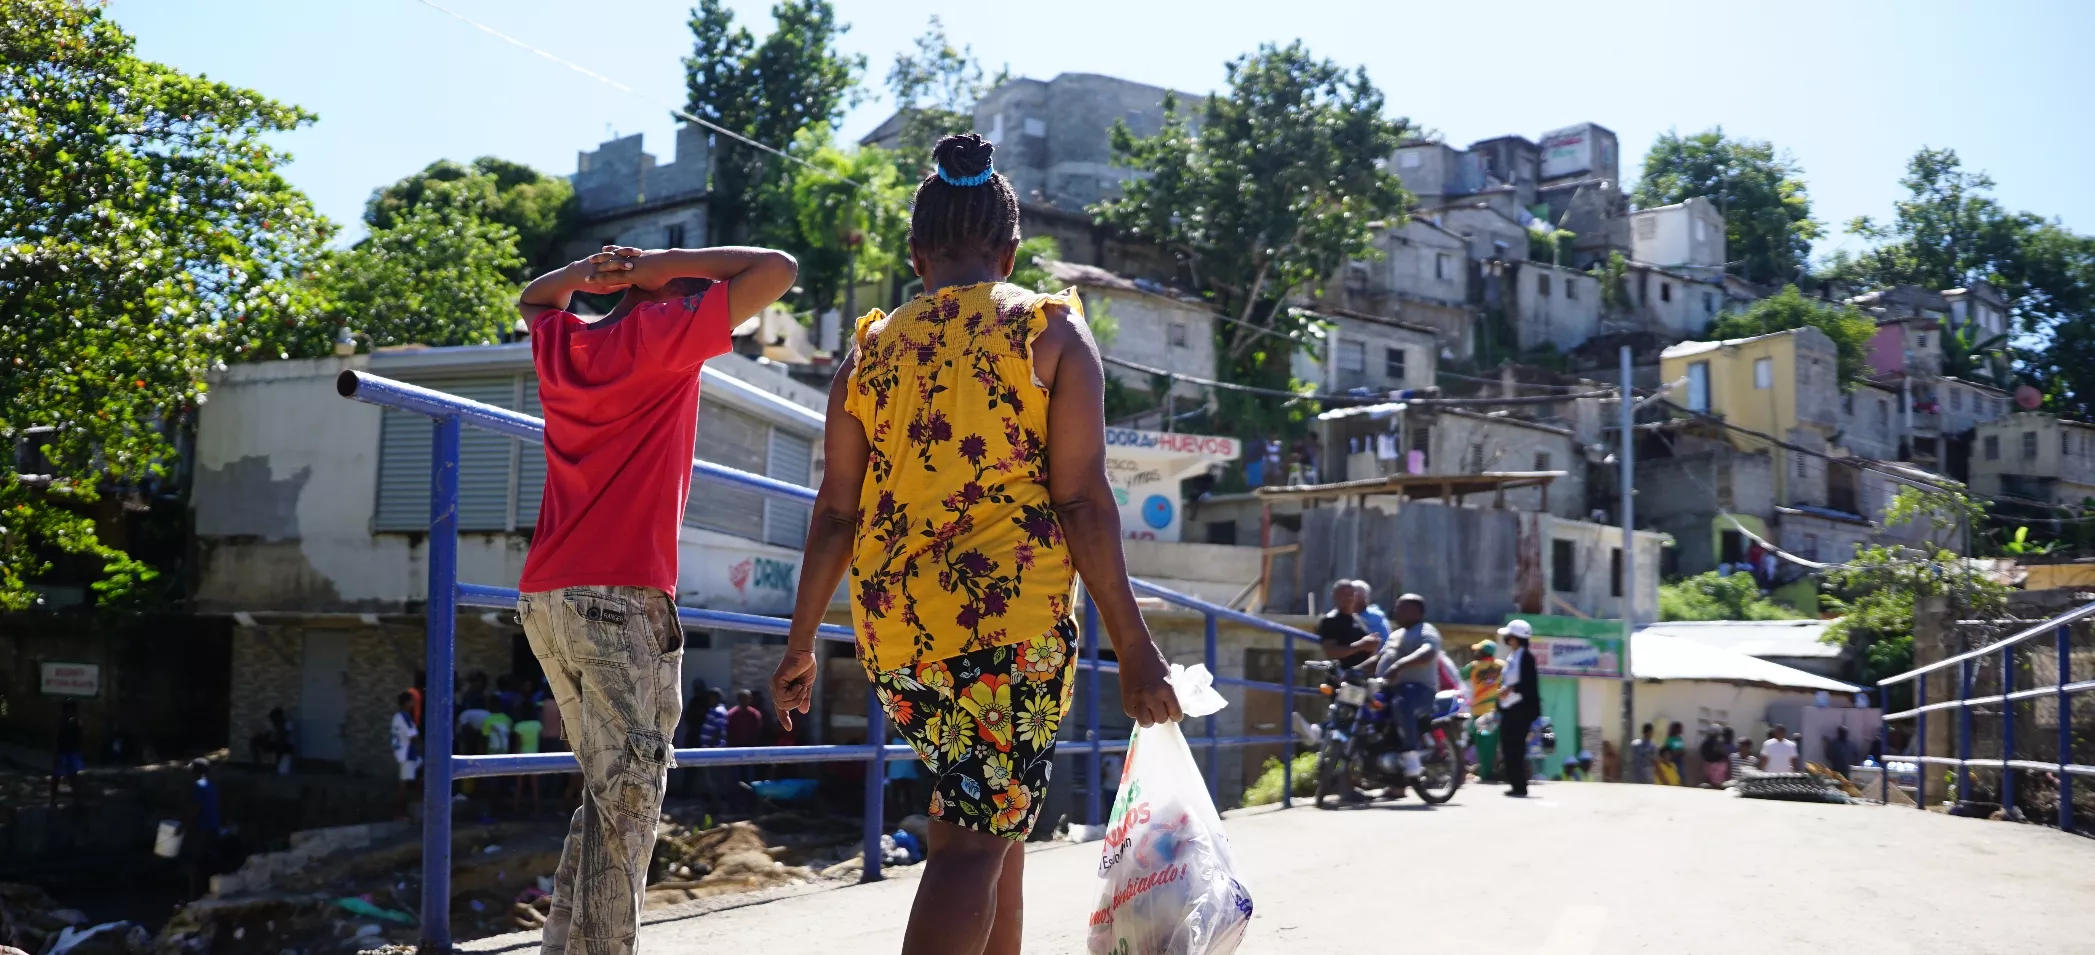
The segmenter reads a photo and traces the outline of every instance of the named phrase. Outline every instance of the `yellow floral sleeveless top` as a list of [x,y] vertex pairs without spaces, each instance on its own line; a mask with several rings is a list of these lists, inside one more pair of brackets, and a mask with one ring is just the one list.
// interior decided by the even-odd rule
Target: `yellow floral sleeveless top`
[[1035,379],[1031,345],[1044,328],[1046,307],[1059,304],[1082,316],[1075,290],[1045,296],[1008,283],[985,283],[922,294],[889,315],[873,310],[856,323],[857,362],[844,405],[863,426],[872,449],[861,497],[850,584],[860,662],[873,673],[941,660],[990,647],[1024,642],[1051,631],[1073,611],[1074,568],[1047,490],[1047,390]]

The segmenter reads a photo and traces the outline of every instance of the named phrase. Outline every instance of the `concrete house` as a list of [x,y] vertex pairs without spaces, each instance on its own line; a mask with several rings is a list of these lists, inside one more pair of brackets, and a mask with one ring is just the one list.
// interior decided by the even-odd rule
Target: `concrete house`
[[1507,506],[1574,519],[1586,515],[1585,463],[1573,428],[1564,425],[1455,408],[1433,408],[1401,402],[1333,409],[1318,415],[1317,428],[1328,464],[1323,480],[1333,483],[1360,481],[1402,475],[1474,475],[1488,472],[1555,473],[1554,480],[1542,485],[1505,490]]
[[1676,204],[1639,210],[1631,214],[1632,230],[1632,260],[1664,268],[1692,272],[1708,279],[1722,274],[1726,261],[1726,229],[1723,215],[1714,202],[1697,196]]
[[1510,278],[1510,317],[1519,347],[1524,350],[1553,349],[1562,353],[1575,349],[1602,330],[1601,281],[1588,273],[1547,263],[1528,261],[1509,266],[1506,273]]
[[572,260],[594,252],[604,245],[619,244],[648,248],[694,247],[709,244],[707,210],[711,155],[708,131],[692,123],[677,127],[674,162],[662,163],[643,149],[643,135],[636,134],[608,141],[577,156],[577,170],[571,177],[581,217],[563,253]]
[[1339,278],[1326,284],[1320,301],[1348,312],[1387,317],[1412,325],[1432,328],[1443,349],[1454,356],[1474,355],[1476,312],[1470,303],[1472,282],[1468,238],[1425,217],[1408,217],[1401,226],[1379,230],[1371,242],[1381,257],[1347,263]]
[[[1153,136],[1162,129],[1164,88],[1097,74],[1065,72],[1049,80],[1013,79],[984,95],[974,106],[975,129],[998,145],[997,169],[1010,179],[1022,203],[1047,205],[1066,212],[1080,213],[1090,204],[1119,195],[1121,183],[1136,173],[1111,161],[1110,132],[1117,120],[1124,120],[1137,136]],[[1204,95],[1177,93],[1181,113],[1196,121]]]
[[1976,426],[1970,465],[1972,489],[1979,494],[1994,497],[2009,497],[2052,504],[2079,505],[2095,496],[2095,425],[2042,413],[2018,413]]
[[[1052,261],[1046,267],[1057,284],[1076,288],[1094,324],[1108,318],[1116,331],[1100,346],[1103,356],[1185,375],[1208,378],[1215,374],[1217,315],[1204,301],[1150,281],[1130,279],[1091,265]],[[1105,372],[1128,387],[1146,393],[1153,387],[1151,374],[1108,361]],[[1205,389],[1191,382],[1177,381],[1170,386],[1185,410],[1197,407],[1209,400]],[[1135,422],[1138,427],[1162,426],[1160,419]]]
[[1316,315],[1328,324],[1319,384],[1323,391],[1337,393],[1363,389],[1377,393],[1431,387],[1435,384],[1440,345],[1435,329],[1394,319],[1345,311],[1328,311]]

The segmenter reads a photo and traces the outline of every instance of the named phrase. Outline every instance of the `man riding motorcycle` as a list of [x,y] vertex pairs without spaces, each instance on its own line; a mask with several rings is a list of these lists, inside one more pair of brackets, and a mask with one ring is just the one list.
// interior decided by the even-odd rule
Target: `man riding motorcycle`
[[1426,609],[1425,598],[1413,592],[1398,597],[1394,607],[1393,622],[1396,627],[1372,665],[1375,675],[1387,681],[1386,690],[1401,740],[1400,760],[1406,776],[1416,777],[1423,772],[1419,750],[1423,747],[1419,727],[1421,719],[1431,713],[1441,681],[1442,638],[1437,629],[1425,621]]

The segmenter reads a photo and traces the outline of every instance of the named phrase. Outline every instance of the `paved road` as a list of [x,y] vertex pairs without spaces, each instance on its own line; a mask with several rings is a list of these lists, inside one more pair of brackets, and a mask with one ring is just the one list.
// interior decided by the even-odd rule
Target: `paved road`
[[[2095,953],[2095,841],[2034,827],[1953,818],[1910,810],[1743,800],[1712,791],[1592,784],[1553,784],[1528,801],[1501,798],[1491,786],[1464,790],[1452,804],[1431,810],[1412,802],[1330,812],[1258,810],[1230,814],[1228,826],[1258,908],[1243,952],[1316,954],[1385,950],[1573,955],[1640,953],[1716,955],[1819,951],[1901,955],[1993,953]],[[785,952],[818,955],[893,955],[917,884],[906,874],[882,883],[800,895],[712,914],[655,921],[643,931],[642,950],[654,952]],[[1085,917],[1095,899],[1096,845],[1047,847],[1028,855],[1026,952],[1052,955],[1083,952]],[[466,950],[496,951],[536,942],[519,934],[471,943]],[[1400,945],[1362,944],[1370,921],[1402,934]]]

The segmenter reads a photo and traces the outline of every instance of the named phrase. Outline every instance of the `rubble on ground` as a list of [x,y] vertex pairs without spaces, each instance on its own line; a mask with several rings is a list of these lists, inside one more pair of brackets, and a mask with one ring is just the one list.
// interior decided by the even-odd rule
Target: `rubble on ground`
[[0,883],[0,946],[48,955],[148,955],[152,950],[150,934],[141,926],[125,920],[91,925],[88,916],[80,910],[64,908],[40,887],[18,883]]

